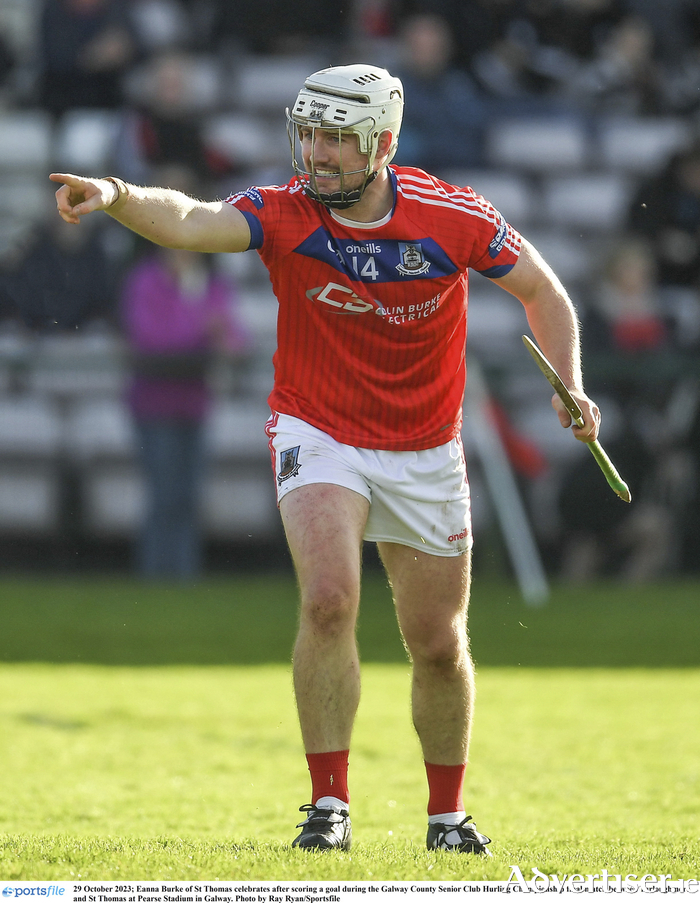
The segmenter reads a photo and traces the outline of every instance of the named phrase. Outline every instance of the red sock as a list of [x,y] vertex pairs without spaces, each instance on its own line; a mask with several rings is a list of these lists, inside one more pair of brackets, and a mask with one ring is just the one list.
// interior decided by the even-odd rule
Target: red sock
[[349,804],[348,780],[348,764],[349,750],[343,750],[324,753],[308,754],[306,756],[312,782],[312,804],[316,803],[320,798],[327,796],[333,796]]
[[429,791],[428,816],[451,812],[463,811],[462,793],[466,764],[458,765],[439,765],[425,762]]

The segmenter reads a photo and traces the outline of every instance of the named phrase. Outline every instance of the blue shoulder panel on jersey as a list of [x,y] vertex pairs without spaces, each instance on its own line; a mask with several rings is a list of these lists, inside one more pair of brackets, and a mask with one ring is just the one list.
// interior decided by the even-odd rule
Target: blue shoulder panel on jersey
[[394,240],[360,240],[333,237],[325,228],[319,227],[295,249],[295,253],[324,262],[353,280],[369,283],[399,282],[408,280],[437,278],[457,272],[458,268],[441,247],[432,239],[427,237],[405,242]]
[[478,271],[480,274],[490,278],[497,278],[506,275],[512,268],[516,264],[512,263],[499,265],[483,270]]
[[250,212],[241,210],[238,208],[249,224],[251,236],[251,241],[249,245],[248,250],[261,248],[264,240],[264,231],[261,223],[257,216]]

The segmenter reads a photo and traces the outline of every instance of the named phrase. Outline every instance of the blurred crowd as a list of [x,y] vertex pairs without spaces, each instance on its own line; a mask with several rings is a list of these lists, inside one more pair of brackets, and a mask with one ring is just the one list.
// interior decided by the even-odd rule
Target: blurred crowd
[[[173,48],[210,55],[226,65],[242,54],[271,55],[308,53],[331,60],[369,56],[410,73],[420,85],[449,71],[454,77],[454,90],[470,91],[488,101],[542,104],[567,103],[591,109],[622,109],[640,114],[696,111],[700,64],[700,11],[694,0],[532,0],[353,0],[330,12],[320,0],[254,2],[240,0],[44,0],[37,12],[34,81],[23,87],[31,100],[59,114],[72,106],[117,106],[130,100],[123,79],[155,54]],[[4,39],[0,72],[6,83],[13,79],[13,47]],[[416,27],[421,17],[443,22],[444,34],[437,38],[430,28]]]
[[[685,138],[656,169],[639,174],[619,229],[600,243],[589,271],[575,288],[584,328],[588,391],[609,401],[615,427],[608,449],[640,501],[624,511],[587,460],[575,459],[575,475],[559,465],[557,502],[540,522],[560,574],[578,579],[609,572],[640,580],[678,571],[697,571],[700,554],[698,487],[700,474],[700,4],[695,0],[375,0],[347,0],[338,7],[311,0],[0,0],[0,112],[43,110],[57,129],[77,110],[107,110],[116,120],[107,157],[110,171],[133,183],[191,184],[202,197],[224,196],[249,184],[288,180],[282,106],[266,104],[264,86],[271,72],[303,72],[361,58],[387,67],[404,81],[407,103],[397,163],[423,167],[440,175],[460,171],[484,171],[493,166],[486,134],[492,122],[510,117],[576,118],[590,131],[602,117],[681,122]],[[161,266],[178,273],[173,281],[202,299],[212,268],[188,261],[155,260],[139,242],[119,237],[105,217],[78,230],[67,227],[48,209],[27,231],[0,244],[0,326],[40,331],[82,329],[99,320],[129,337],[128,303],[143,268]],[[231,354],[245,351],[245,329],[236,323],[237,286],[230,267],[212,270],[225,288],[234,337],[226,346]],[[524,492],[538,504],[537,480],[554,478],[523,472]],[[232,114],[227,123],[215,127],[217,114]]]

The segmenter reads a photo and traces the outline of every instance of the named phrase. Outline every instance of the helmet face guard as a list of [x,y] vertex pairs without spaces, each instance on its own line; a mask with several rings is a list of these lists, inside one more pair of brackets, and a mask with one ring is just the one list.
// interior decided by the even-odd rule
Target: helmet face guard
[[[308,195],[326,206],[345,210],[359,201],[366,187],[390,161],[396,151],[403,110],[403,88],[399,79],[393,77],[385,70],[362,64],[324,69],[308,77],[291,111],[287,110],[287,126],[294,172]],[[323,192],[320,188],[312,153],[308,170],[304,165],[301,150],[301,128],[311,130],[310,139],[313,147],[317,129],[325,131],[337,131],[340,149],[339,167],[340,189],[332,193]],[[368,156],[365,169],[344,172],[342,157],[342,137],[349,134],[356,135],[359,153]],[[392,138],[387,154],[375,171],[380,134],[390,131]],[[364,174],[364,180],[359,187],[348,190],[345,184],[346,176]]]
[[[292,156],[292,167],[299,181],[303,186],[307,195],[328,207],[339,209],[347,209],[359,201],[366,187],[378,174],[372,169],[373,161],[369,159],[364,169],[348,171],[343,167],[342,142],[343,134],[354,134],[351,130],[340,128],[330,130],[325,126],[310,125],[307,123],[301,124],[295,121],[287,109],[287,130]],[[319,185],[313,152],[310,157],[308,170],[304,164],[301,148],[301,127],[310,129],[310,138],[312,149],[315,144],[316,130],[322,127],[324,131],[337,130],[339,145],[339,172],[340,186],[339,190],[331,193],[322,191]],[[364,174],[364,180],[360,186],[348,191],[345,183],[347,176]]]

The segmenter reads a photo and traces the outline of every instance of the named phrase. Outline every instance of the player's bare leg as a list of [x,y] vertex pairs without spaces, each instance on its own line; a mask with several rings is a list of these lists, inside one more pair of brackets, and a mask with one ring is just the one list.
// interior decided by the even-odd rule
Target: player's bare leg
[[313,484],[294,490],[282,499],[280,509],[297,575],[300,593],[300,622],[294,653],[294,681],[303,741],[307,754],[348,748],[359,697],[359,662],[355,636],[355,629],[360,593],[361,563],[361,539],[368,512],[368,502],[356,492],[330,484]]
[[474,700],[474,674],[467,631],[467,616],[470,586],[470,553],[455,557],[433,556],[398,544],[380,543],[379,550],[392,586],[399,625],[412,661],[412,708],[414,725],[422,747],[430,789],[428,846],[465,852],[488,853],[485,846],[489,839],[479,834],[467,820],[462,801],[462,784],[468,756]]
[[470,578],[469,554],[448,558],[429,555],[398,544],[380,543],[380,553],[391,583],[399,624],[413,664],[412,696],[413,718],[426,761],[444,765],[463,764],[467,761],[474,695],[474,679],[466,626]]
[[349,848],[351,835],[347,807],[335,803],[347,802],[347,756],[360,694],[359,658],[356,641],[356,624],[360,594],[362,536],[370,504],[358,493],[330,484],[314,484],[293,490],[281,500],[280,509],[297,575],[300,594],[300,619],[293,660],[294,687],[303,741],[312,778],[312,805],[304,808],[309,814],[295,845],[312,849],[332,847]]

